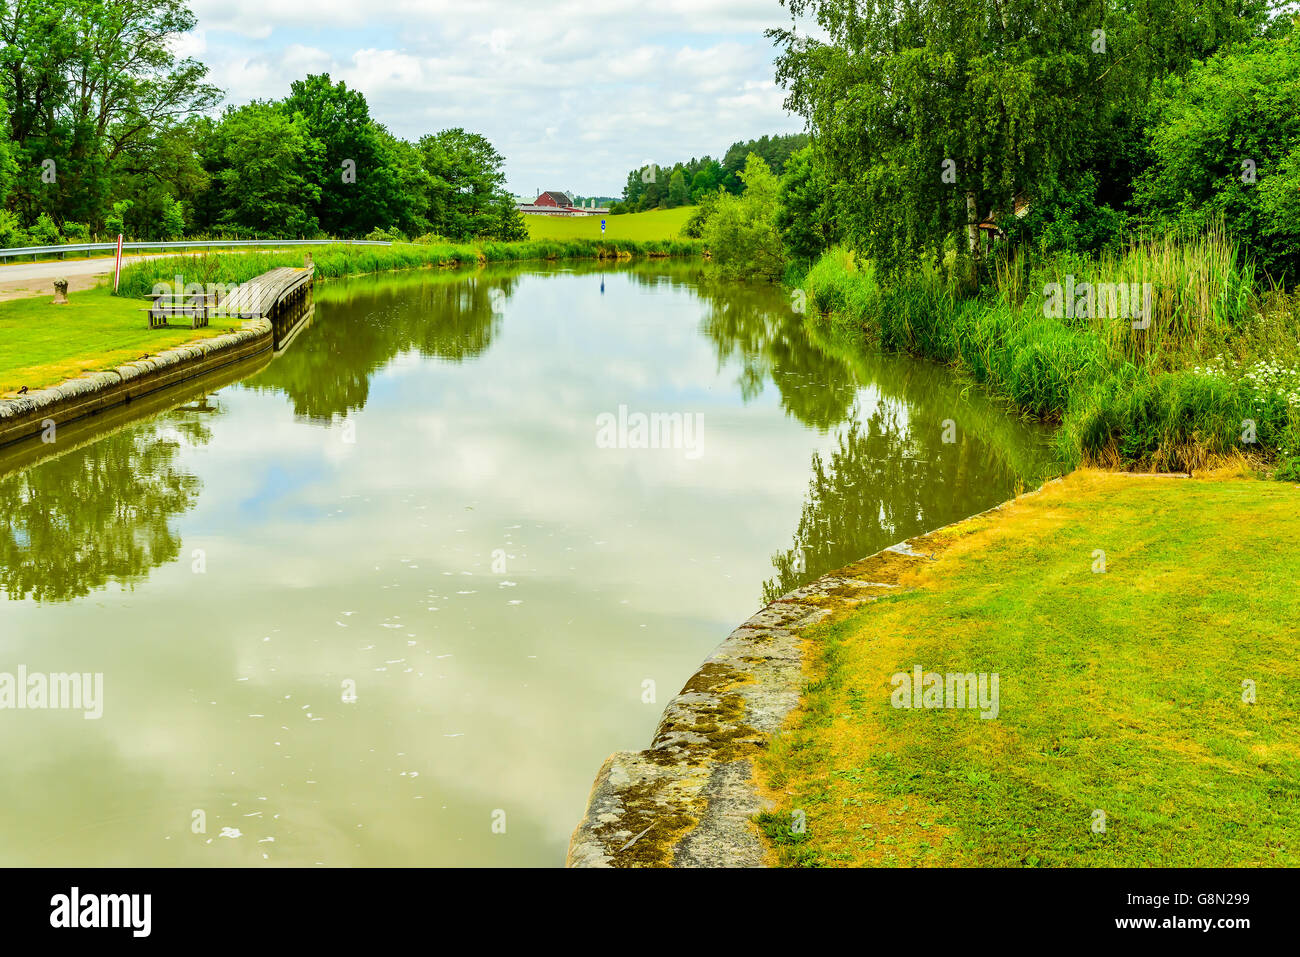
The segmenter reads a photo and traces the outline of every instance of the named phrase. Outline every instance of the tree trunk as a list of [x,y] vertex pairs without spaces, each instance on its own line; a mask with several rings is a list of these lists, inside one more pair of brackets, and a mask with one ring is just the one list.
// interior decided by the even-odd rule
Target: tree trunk
[[968,219],[968,238],[969,252],[972,259],[978,261],[980,251],[979,220],[977,210],[975,193],[969,190],[966,195]]

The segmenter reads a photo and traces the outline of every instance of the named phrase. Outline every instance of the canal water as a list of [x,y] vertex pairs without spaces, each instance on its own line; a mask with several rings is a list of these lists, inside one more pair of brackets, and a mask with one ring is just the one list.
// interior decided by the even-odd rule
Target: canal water
[[98,718],[72,708],[0,709],[0,865],[559,865],[597,769],[610,751],[646,747],[663,708],[710,651],[767,599],[882,547],[994,505],[1050,468],[1045,434],[957,383],[945,369],[897,357],[848,355],[812,340],[778,289],[707,283],[695,262],[628,266],[519,267],[462,273],[424,272],[318,285],[313,321],[284,354],[144,419],[110,422],[0,465],[0,674],[102,674]]

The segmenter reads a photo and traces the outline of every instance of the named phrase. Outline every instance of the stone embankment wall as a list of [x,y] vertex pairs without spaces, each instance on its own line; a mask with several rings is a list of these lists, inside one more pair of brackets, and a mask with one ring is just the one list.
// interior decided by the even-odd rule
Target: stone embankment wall
[[[899,578],[915,563],[930,562],[941,549],[944,527],[885,549],[777,599],[737,628],[713,653],[666,708],[648,750],[614,752],[598,772],[584,816],[571,837],[566,867],[728,867],[765,866],[766,848],[750,818],[766,808],[753,779],[753,762],[799,703],[804,680],[803,657],[806,630],[834,614],[845,613],[899,587]],[[980,515],[1006,507],[1005,502]]]

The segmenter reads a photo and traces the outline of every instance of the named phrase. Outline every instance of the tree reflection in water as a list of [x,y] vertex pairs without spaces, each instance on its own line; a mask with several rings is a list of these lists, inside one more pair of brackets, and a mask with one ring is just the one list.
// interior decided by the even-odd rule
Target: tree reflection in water
[[742,365],[737,384],[746,403],[760,394],[769,378],[777,388],[784,410],[806,426],[825,432],[845,420],[858,388],[851,367],[843,360],[818,349],[810,340],[801,318],[792,312],[784,295],[777,288],[765,285],[711,284],[701,286],[699,292],[709,306],[701,329],[715,344],[719,368],[735,358]]
[[183,444],[207,444],[211,435],[195,410],[181,409],[112,434],[40,464],[0,479],[0,587],[10,599],[65,601],[85,596],[112,581],[130,589],[154,568],[178,558],[182,542],[172,520],[195,505],[201,486],[200,480],[177,465],[177,454]]
[[[805,583],[905,539],[962,519],[1015,495],[1018,485],[1033,486],[1052,473],[1052,459],[1047,444],[1027,441],[1022,430],[1009,435],[997,428],[997,416],[1012,424],[999,409],[959,396],[953,383],[937,383],[927,400],[909,402],[889,393],[878,380],[879,400],[866,414],[855,409],[828,460],[816,452],[812,458],[812,476],[792,547],[772,557],[777,576],[764,584],[763,599],[766,603]],[[944,422],[952,419],[956,441],[944,443]],[[932,370],[920,366],[916,371],[925,379]],[[906,393],[910,396],[927,395],[914,387]]]
[[[1027,429],[989,401],[967,394],[946,369],[894,356],[872,356],[829,346],[818,339],[776,286],[706,283],[697,264],[656,262],[614,267],[600,264],[566,266],[565,273],[620,272],[639,284],[686,289],[706,304],[699,330],[712,345],[719,369],[735,364],[741,399],[751,403],[773,382],[782,410],[811,430],[835,434],[836,448],[811,460],[812,477],[793,544],[772,558],[777,575],[763,586],[766,600],[902,539],[964,517],[1012,494],[1018,478],[1030,483],[1041,474],[1046,454]],[[182,545],[171,521],[194,505],[201,483],[176,464],[181,444],[203,445],[210,439],[203,417],[214,410],[205,401],[108,436],[0,481],[0,585],[10,597],[58,601],[84,596],[112,581],[130,587],[153,568],[178,558]],[[503,307],[521,282],[519,266],[463,272],[403,274],[321,286],[316,293],[319,320],[268,366],[242,383],[246,387],[285,394],[299,417],[328,422],[366,406],[372,377],[404,351],[457,363],[484,355],[499,334]],[[942,422],[955,421],[957,442],[944,444]]]
[[[769,286],[699,282],[698,292],[709,305],[701,330],[714,342],[719,368],[732,361],[740,363],[737,384],[746,403],[761,395],[769,379],[779,392],[782,409],[806,426],[824,433],[838,429],[837,444],[828,461],[819,453],[813,454],[809,489],[792,547],[772,557],[777,575],[763,584],[764,602],[901,540],[967,516],[1014,494],[1018,480],[1030,485],[1051,470],[1048,447],[1031,439],[1033,430],[1010,418],[998,404],[968,393],[946,368],[910,359],[836,348],[817,339],[779,290]],[[956,441],[944,443],[944,422],[951,420]]]
[[319,321],[261,373],[245,382],[250,388],[282,391],[288,395],[297,416],[324,423],[365,407],[372,377],[399,354],[414,350],[422,356],[460,362],[485,353],[499,329],[502,305],[513,294],[518,275],[472,274],[430,275],[422,272],[322,286],[316,293],[317,315],[327,305],[328,321]]

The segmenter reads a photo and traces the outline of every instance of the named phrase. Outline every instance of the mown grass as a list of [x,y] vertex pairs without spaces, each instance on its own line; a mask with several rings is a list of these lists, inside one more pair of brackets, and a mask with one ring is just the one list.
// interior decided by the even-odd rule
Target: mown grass
[[[1253,268],[1224,236],[1211,234],[1186,240],[1168,239],[1146,243],[1098,261],[1065,256],[1032,267],[1017,259],[999,264],[995,286],[970,298],[936,268],[886,280],[844,250],[833,250],[815,263],[801,281],[811,312],[842,338],[949,363],[1030,414],[1061,423],[1058,448],[1063,465],[1096,464],[1160,470],[1188,470],[1235,458],[1279,459],[1287,476],[1300,469],[1300,301],[1278,290],[1262,288]],[[1070,276],[1076,284],[1147,285],[1151,292],[1149,314],[1119,310],[1102,299],[1090,315],[1053,312],[1052,283],[1064,289]]]
[[[1300,491],[1294,485],[1246,480],[1177,480],[1083,471],[989,516],[973,519],[946,532],[935,561],[904,577],[902,593],[862,607],[811,636],[803,704],[761,762],[760,777],[779,806],[758,820],[782,864],[811,866],[1297,866],[1300,853],[1300,636],[1278,625],[1300,614]],[[894,708],[892,676],[920,664],[925,671],[998,674],[999,711],[991,721],[975,710]],[[806,831],[791,830],[796,809],[806,815]],[[1255,704],[1243,701],[1247,682],[1254,684]],[[1098,548],[1104,552],[1105,572],[1095,572]]]
[[231,331],[243,323],[238,319],[214,319],[207,328],[196,330],[180,328],[150,329],[145,311],[146,300],[115,297],[105,285],[91,290],[69,293],[69,304],[54,307],[49,296],[34,297],[0,303],[0,395],[11,395],[24,385],[34,391],[92,371],[102,371],[179,345]]
[[644,256],[688,256],[700,253],[699,242],[675,239],[645,241],[613,238],[601,241],[580,239],[466,244],[428,244],[398,243],[388,247],[366,246],[325,246],[308,249],[263,252],[213,253],[196,256],[166,257],[133,264],[123,270],[118,294],[127,297],[145,297],[157,283],[174,283],[177,275],[186,283],[241,283],[277,266],[301,266],[308,251],[312,257],[319,277],[338,277],[410,269],[460,266],[478,263],[541,260],[632,258]]
[[[686,222],[697,207],[678,207],[670,209],[658,209],[637,213],[600,216],[562,217],[528,214],[524,216],[531,239],[620,239],[646,241],[653,240],[669,240],[679,238]],[[606,223],[606,231],[603,238],[600,227],[602,218]]]

